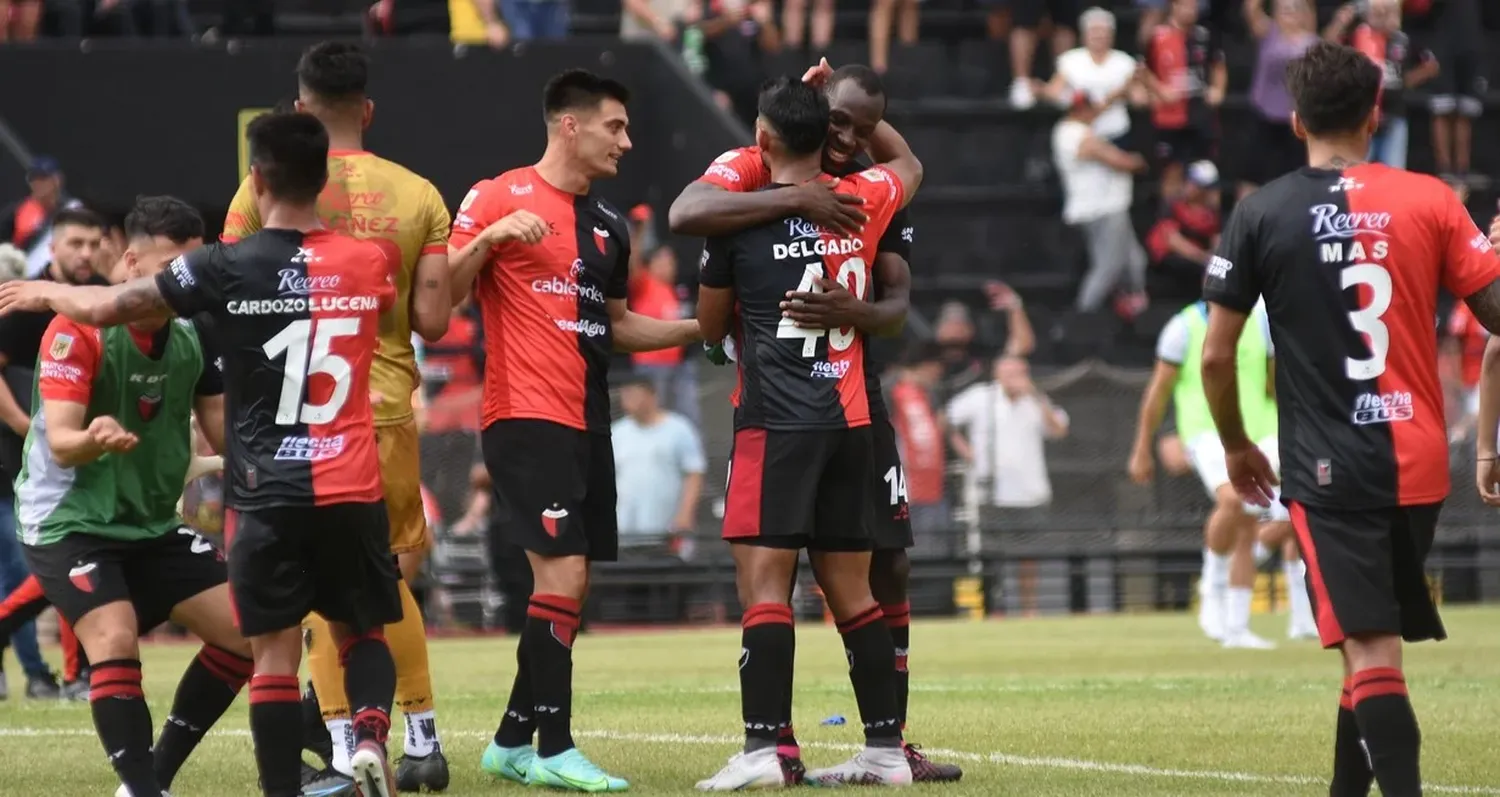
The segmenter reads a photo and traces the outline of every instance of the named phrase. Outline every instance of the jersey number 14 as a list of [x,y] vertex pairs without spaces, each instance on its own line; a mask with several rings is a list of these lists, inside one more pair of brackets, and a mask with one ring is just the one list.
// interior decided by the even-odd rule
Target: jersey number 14
[[[856,330],[809,328],[799,327],[789,318],[783,317],[778,324],[776,338],[799,338],[803,340],[802,357],[815,357],[817,339],[827,334],[830,347],[834,351],[846,351],[855,340]],[[860,300],[866,296],[868,276],[865,261],[856,257],[844,261],[837,272],[836,281],[845,286]],[[823,262],[807,263],[797,291],[808,293],[824,293],[823,288],[818,281],[824,274]]]
[[[331,351],[334,339],[359,334],[360,318],[333,318],[319,320],[304,319],[291,322],[263,345],[264,354],[273,360],[285,355],[282,386],[275,418],[277,425],[310,424],[326,424],[336,418],[350,395],[353,373],[353,368],[347,359]],[[308,376],[322,373],[334,380],[334,389],[325,402],[315,404],[305,401]]]

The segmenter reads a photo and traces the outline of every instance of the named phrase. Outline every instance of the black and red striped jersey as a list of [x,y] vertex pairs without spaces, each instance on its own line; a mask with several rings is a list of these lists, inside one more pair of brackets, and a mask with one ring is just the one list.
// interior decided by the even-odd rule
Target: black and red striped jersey
[[243,512],[281,506],[310,506],[383,500],[370,397],[370,369],[377,345],[380,315],[396,297],[392,276],[397,264],[379,244],[324,230],[263,229],[238,242],[209,244],[175,260],[157,276],[157,286],[169,306],[182,317],[206,314],[213,318],[222,357],[226,398],[228,506]]
[[1268,184],[1236,207],[1205,273],[1205,299],[1244,313],[1264,296],[1275,350],[1283,497],[1309,505],[1358,510],[1427,504],[1442,500],[1449,492],[1448,445],[1443,396],[1437,372],[1437,301],[1440,287],[1463,299],[1500,278],[1500,259],[1452,190],[1438,179],[1376,164],[1363,164],[1341,170],[1304,168]]
[[783,317],[780,305],[789,291],[818,291],[820,278],[837,281],[863,301],[871,297],[871,268],[880,240],[903,202],[904,189],[894,172],[879,166],[836,180],[835,191],[863,196],[868,220],[860,235],[847,238],[820,228],[797,216],[708,240],[700,267],[700,285],[712,288],[733,288],[736,298],[736,317],[732,330],[738,353],[738,384],[730,399],[735,404],[735,429],[813,430],[864,426],[870,423],[870,406],[865,383],[865,341],[857,328],[802,329]]

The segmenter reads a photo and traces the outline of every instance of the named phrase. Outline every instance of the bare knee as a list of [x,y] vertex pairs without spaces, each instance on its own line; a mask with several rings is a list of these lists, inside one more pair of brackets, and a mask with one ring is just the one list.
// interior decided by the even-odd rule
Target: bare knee
[[534,580],[534,594],[558,595],[582,602],[587,593],[589,577],[589,564],[587,558],[582,556],[546,557],[528,551],[527,556],[531,563]]
[[[301,626],[258,635],[249,639],[256,675],[267,675],[296,676],[300,668],[301,652]],[[330,623],[336,643],[338,639],[338,625]]]
[[130,602],[118,601],[101,606],[87,613],[74,624],[74,632],[90,661],[99,662],[118,659],[139,659],[139,633],[136,615]]
[[911,564],[906,550],[876,550],[871,557],[869,584],[873,596],[882,606],[890,606],[904,603],[908,600]]
[[1343,644],[1343,651],[1348,671],[1352,673],[1378,667],[1384,667],[1400,669],[1402,665],[1402,643],[1398,636],[1391,634],[1360,634],[1346,639]]
[[747,545],[734,545],[732,552],[735,560],[737,592],[742,606],[747,607],[766,603],[789,604],[789,587],[796,567],[798,551]]
[[844,620],[869,609],[876,602],[871,592],[869,575],[871,554],[867,552],[818,552],[811,555],[814,571],[829,607],[836,620]]

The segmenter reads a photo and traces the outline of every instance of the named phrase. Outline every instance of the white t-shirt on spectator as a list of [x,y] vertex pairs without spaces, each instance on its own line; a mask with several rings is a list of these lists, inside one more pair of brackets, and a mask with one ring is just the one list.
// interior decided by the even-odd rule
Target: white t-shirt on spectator
[[617,510],[619,533],[627,544],[631,537],[663,535],[671,532],[680,500],[684,477],[690,474],[702,474],[706,469],[705,455],[697,432],[690,421],[675,412],[665,411],[654,425],[644,426],[629,416],[613,422],[612,433],[617,483]]
[[[1128,84],[1136,72],[1137,63],[1130,55],[1118,50],[1111,50],[1102,63],[1096,62],[1086,48],[1078,47],[1057,57],[1056,70],[1073,90],[1084,92],[1097,104]],[[1094,131],[1103,138],[1114,139],[1129,132],[1131,126],[1129,114],[1124,99],[1118,100],[1096,118],[1093,124]]]
[[[621,20],[621,39],[629,42],[661,40],[656,31],[641,21],[627,9],[622,9]],[[648,0],[648,4],[657,17],[667,22],[676,23],[683,18],[692,0]],[[668,47],[676,47],[676,44],[669,42]]]
[[1069,224],[1079,224],[1129,210],[1132,202],[1133,178],[1130,173],[1118,170],[1096,160],[1079,158],[1078,154],[1084,140],[1090,133],[1090,126],[1080,121],[1065,119],[1057,124],[1053,131],[1052,146],[1054,160],[1064,192],[1063,220]]
[[995,383],[987,382],[968,387],[952,399],[947,409],[948,419],[954,426],[963,430],[974,457],[969,473],[970,487],[988,478],[991,487],[990,502],[997,507],[1039,507],[1050,503],[1052,495],[1045,457],[1046,431],[1043,406],[1035,396],[1023,396],[1013,400]]

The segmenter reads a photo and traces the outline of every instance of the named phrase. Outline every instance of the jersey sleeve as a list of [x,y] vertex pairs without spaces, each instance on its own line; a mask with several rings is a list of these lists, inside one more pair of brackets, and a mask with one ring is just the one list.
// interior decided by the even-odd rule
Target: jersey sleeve
[[41,345],[37,375],[38,393],[43,400],[75,402],[86,405],[90,400],[93,379],[98,370],[102,352],[97,330],[81,325],[62,316],[56,316],[46,329]]
[[722,237],[709,237],[705,243],[705,248],[700,258],[699,281],[701,287],[718,288],[733,288],[733,273],[730,241]]
[[745,147],[727,151],[715,159],[698,181],[707,183],[731,192],[750,192],[759,190],[770,184],[770,173],[758,148],[754,147]]
[[1183,314],[1179,313],[1171,318],[1162,330],[1158,338],[1156,356],[1158,360],[1176,366],[1181,366],[1187,358],[1191,336],[1189,326]]
[[504,203],[500,195],[501,186],[497,186],[495,180],[484,180],[474,185],[462,201],[454,218],[452,230],[447,243],[455,249],[461,249],[466,246],[489,226],[504,216]]
[[240,185],[233,198],[224,223],[224,228],[221,234],[221,240],[226,243],[234,243],[258,231],[262,225],[251,185],[251,178],[247,176]]
[[1454,192],[1445,191],[1446,199],[1442,206],[1443,217],[1441,221],[1442,281],[1445,288],[1457,298],[1466,298],[1500,278],[1500,256],[1494,252],[1487,235],[1479,229]]
[[424,181],[422,207],[426,230],[425,238],[421,251],[421,255],[438,254],[447,254],[447,247],[449,240],[452,220],[445,204],[436,188],[429,182]]
[[198,337],[203,359],[203,368],[195,388],[195,395],[202,397],[218,396],[224,394],[223,377],[223,361],[213,330],[196,319],[192,322],[194,330]]
[[1219,247],[1205,268],[1203,295],[1204,300],[1248,314],[1259,300],[1262,276],[1258,272],[1259,253],[1255,222],[1251,214],[1250,200],[1239,204],[1233,212],[1221,236]]
[[903,207],[905,188],[896,173],[884,166],[877,166],[859,173],[857,193],[866,200],[865,208],[869,217],[867,224],[886,223],[888,232],[893,223],[894,217]]
[[892,217],[877,247],[878,253],[897,255],[909,262],[911,245],[914,237],[914,231],[906,208],[900,208]]
[[167,304],[179,317],[191,317],[199,313],[214,315],[223,309],[223,259],[225,247],[233,244],[216,243],[203,246],[175,259],[155,277],[156,285]]

